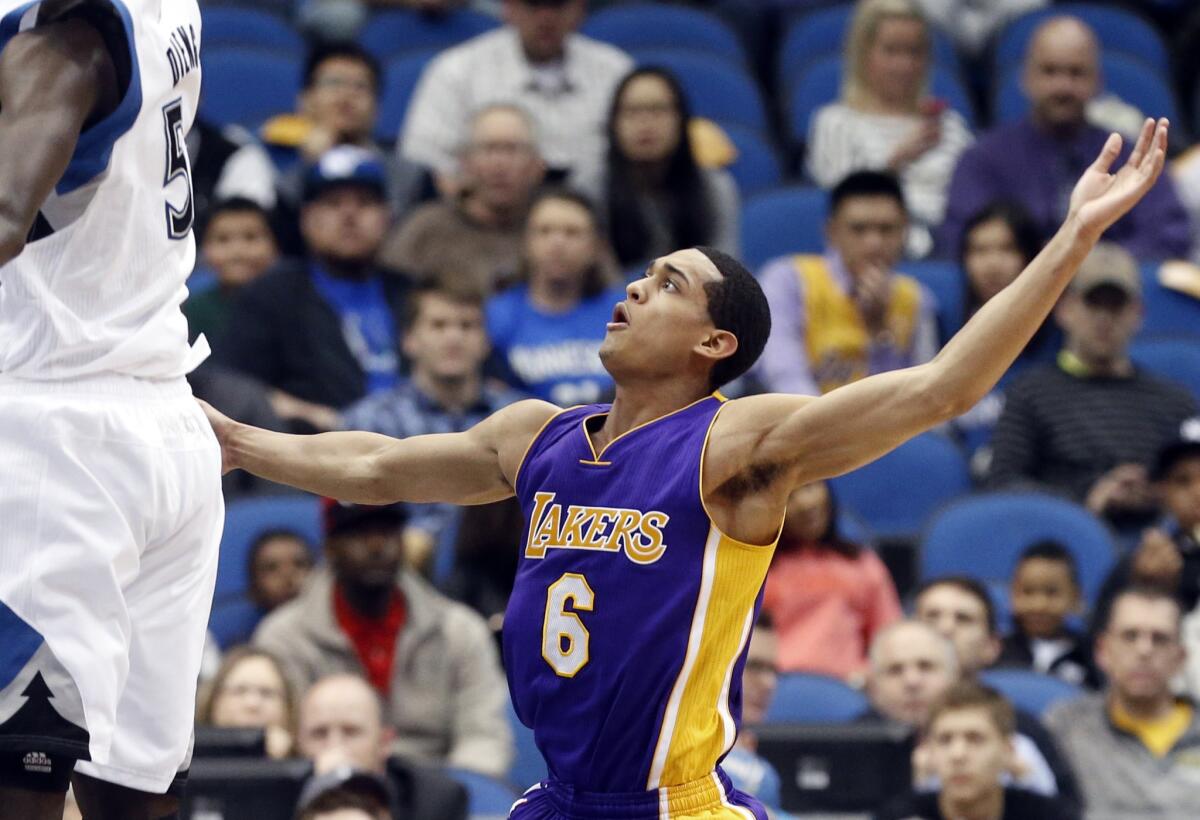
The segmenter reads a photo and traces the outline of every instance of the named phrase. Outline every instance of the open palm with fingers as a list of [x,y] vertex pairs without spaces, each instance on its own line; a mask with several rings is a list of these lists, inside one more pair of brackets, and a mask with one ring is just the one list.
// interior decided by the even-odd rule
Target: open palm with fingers
[[1164,118],[1156,121],[1148,118],[1143,126],[1136,144],[1128,159],[1118,171],[1110,172],[1111,166],[1119,155],[1122,143],[1121,137],[1115,133],[1110,135],[1097,159],[1084,173],[1074,188],[1070,202],[1070,212],[1084,231],[1097,239],[1110,226],[1131,209],[1154,184],[1164,167],[1167,143],[1168,121]]

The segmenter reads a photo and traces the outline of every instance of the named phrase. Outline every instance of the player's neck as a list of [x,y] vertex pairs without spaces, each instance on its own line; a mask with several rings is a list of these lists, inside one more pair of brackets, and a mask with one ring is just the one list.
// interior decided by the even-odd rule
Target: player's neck
[[601,449],[618,436],[634,428],[667,415],[691,404],[706,395],[701,389],[699,393],[693,383],[675,382],[649,382],[632,386],[624,385],[618,386],[611,408],[603,426],[593,437],[594,443]]
[[956,801],[949,797],[944,791],[939,794],[938,801],[940,812],[947,820],[1001,820],[1004,812],[1004,792],[1001,787],[970,800]]

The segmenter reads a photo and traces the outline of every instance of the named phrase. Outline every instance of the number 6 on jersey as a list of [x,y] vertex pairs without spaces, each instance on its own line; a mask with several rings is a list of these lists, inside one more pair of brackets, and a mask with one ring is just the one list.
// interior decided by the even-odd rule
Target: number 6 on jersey
[[590,635],[576,611],[593,611],[594,593],[583,575],[575,573],[566,573],[547,588],[547,598],[542,636],[542,656],[551,668],[561,677],[572,678],[588,663]]

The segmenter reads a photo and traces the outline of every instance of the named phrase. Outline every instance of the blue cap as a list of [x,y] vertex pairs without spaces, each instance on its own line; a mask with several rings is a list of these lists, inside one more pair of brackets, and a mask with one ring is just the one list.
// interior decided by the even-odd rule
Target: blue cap
[[303,199],[305,203],[312,201],[331,188],[345,186],[356,186],[368,188],[383,200],[387,194],[387,176],[385,167],[376,154],[359,146],[343,145],[332,148],[321,156],[319,160],[308,169],[304,181]]

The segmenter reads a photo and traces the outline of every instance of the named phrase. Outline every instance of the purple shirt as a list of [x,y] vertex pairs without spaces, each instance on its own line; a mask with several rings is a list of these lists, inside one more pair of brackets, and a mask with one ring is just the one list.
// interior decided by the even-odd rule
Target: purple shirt
[[[942,255],[957,257],[963,226],[972,216],[999,199],[1015,202],[1027,209],[1046,238],[1053,234],[1066,216],[1071,191],[1085,168],[1096,159],[1109,133],[1088,124],[1067,139],[1056,138],[1036,128],[1029,117],[1016,122],[991,129],[961,156],[951,182],[946,213],[938,243]],[[1189,219],[1177,196],[1170,176],[1165,173],[1137,206],[1108,230],[1104,238],[1120,244],[1140,260],[1186,257],[1190,248]],[[1123,165],[1133,145],[1127,139],[1113,169]]]

